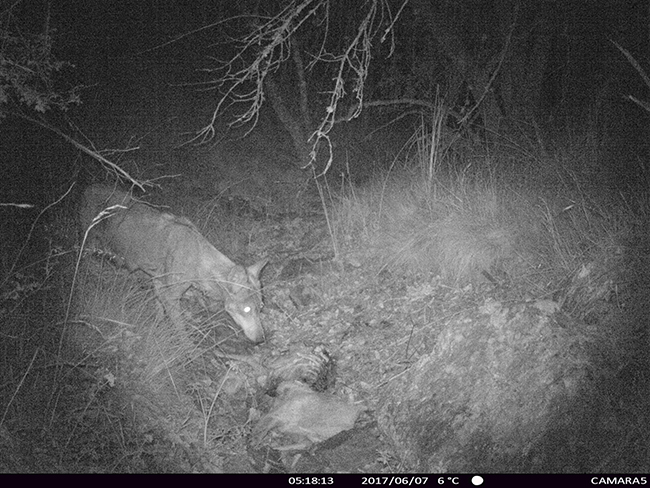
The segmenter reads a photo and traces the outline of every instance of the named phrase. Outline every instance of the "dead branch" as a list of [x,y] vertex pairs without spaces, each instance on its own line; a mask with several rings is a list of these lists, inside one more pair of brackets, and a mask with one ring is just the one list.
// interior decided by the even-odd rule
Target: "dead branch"
[[[40,126],[56,134],[75,147],[98,161],[105,166],[108,170],[113,171],[118,178],[125,180],[144,191],[144,184],[137,180],[116,164],[107,159],[98,152],[88,147],[74,139],[55,127],[42,120],[17,112],[11,112],[11,114]],[[134,150],[132,148],[128,150]]]
[[[209,124],[202,128],[193,140],[206,143],[215,136],[216,120],[228,104],[243,104],[245,110],[229,124],[229,128],[251,123],[251,129],[255,127],[264,98],[265,79],[290,57],[291,47],[290,39],[306,21],[320,11],[324,12],[324,30],[328,30],[329,0],[297,0],[291,2],[282,12],[264,23],[239,41],[241,46],[235,56],[222,66],[211,71],[219,75],[213,82],[216,87],[226,89],[218,100]],[[367,12],[359,25],[355,36],[340,54],[326,52],[323,44],[319,53],[310,61],[310,66],[317,62],[333,63],[335,72],[328,105],[317,129],[313,131],[308,140],[312,147],[309,161],[304,167],[314,165],[319,144],[324,143],[330,148],[329,134],[336,121],[336,116],[340,101],[349,93],[354,97],[353,110],[348,116],[348,120],[358,117],[364,106],[364,88],[371,59],[372,42],[379,37],[382,43],[394,29],[395,21],[409,0],[404,0],[396,15],[392,16],[388,0],[373,0],[366,3]],[[332,153],[329,149],[329,158],[321,175],[328,171],[332,163]],[[248,63],[245,58],[254,53],[256,58]],[[346,82],[350,88],[346,92]]]
[[[204,143],[214,138],[216,120],[227,102],[242,103],[248,108],[228,125],[231,127],[238,126],[252,122],[252,128],[256,124],[264,98],[264,82],[269,73],[277,69],[281,63],[287,59],[290,48],[289,39],[295,32],[327,2],[327,0],[304,0],[298,5],[293,2],[277,15],[240,40],[241,47],[236,55],[223,66],[209,71],[224,72],[213,82],[219,87],[227,86],[226,91],[218,101],[209,124],[200,130],[194,139]],[[256,51],[256,58],[249,64],[245,61],[246,55]],[[248,84],[253,84],[253,88],[239,92]],[[238,62],[245,67],[239,69],[234,68]]]

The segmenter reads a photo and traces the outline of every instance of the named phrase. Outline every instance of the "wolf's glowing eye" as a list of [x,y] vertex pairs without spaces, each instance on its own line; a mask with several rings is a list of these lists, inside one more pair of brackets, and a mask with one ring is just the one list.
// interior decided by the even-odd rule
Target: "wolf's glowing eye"
[[248,306],[244,308],[244,312],[246,313],[250,313],[251,311],[251,307],[248,307]]

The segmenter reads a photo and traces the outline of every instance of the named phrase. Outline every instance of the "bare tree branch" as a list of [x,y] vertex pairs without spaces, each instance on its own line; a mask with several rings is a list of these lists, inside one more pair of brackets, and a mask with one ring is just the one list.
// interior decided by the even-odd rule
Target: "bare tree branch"
[[144,191],[144,185],[121,168],[116,164],[107,159],[98,152],[88,147],[69,136],[57,128],[44,121],[37,119],[21,113],[11,112],[11,114],[38,125],[58,135],[71,144],[76,148],[90,156],[98,161],[102,164],[109,170],[114,172],[118,178],[128,181],[133,185]]
[[[240,39],[240,47],[236,55],[217,69],[211,70],[218,77],[213,81],[217,87],[226,89],[219,98],[209,123],[199,131],[194,139],[203,142],[211,140],[215,135],[217,117],[222,114],[226,106],[244,104],[244,111],[236,116],[229,127],[251,124],[251,131],[257,122],[264,99],[265,79],[290,57],[291,49],[297,47],[288,42],[304,24],[318,12],[322,12],[325,39],[329,28],[330,0],[294,0],[277,15],[263,23],[251,33]],[[325,142],[329,156],[321,175],[328,171],[332,163],[331,144],[329,134],[336,121],[340,101],[349,94],[354,97],[354,102],[347,105],[353,108],[346,120],[358,117],[364,107],[364,88],[372,56],[371,49],[374,41],[384,42],[394,28],[396,20],[409,0],[403,0],[396,17],[391,14],[388,0],[370,0],[363,5],[367,10],[358,27],[354,37],[340,54],[328,52],[323,41],[319,53],[309,62],[309,68],[317,63],[328,63],[334,65],[333,85],[329,91],[329,101],[317,129],[306,127],[307,133],[313,130],[308,140],[312,147],[307,166],[314,165],[319,145]],[[256,55],[251,63],[247,59],[252,54]],[[300,100],[304,112],[305,100]],[[346,83],[351,87],[346,92]]]
[[[201,142],[209,141],[214,137],[216,120],[226,102],[245,103],[247,110],[228,125],[232,127],[252,122],[254,126],[257,121],[264,98],[264,81],[268,74],[276,70],[281,63],[287,59],[289,48],[288,39],[328,0],[303,0],[299,5],[294,0],[279,14],[239,41],[242,45],[237,54],[222,67],[212,71],[226,70],[227,71],[214,82],[219,86],[229,86],[218,101],[209,124],[199,131],[195,139],[200,139]],[[247,53],[256,51],[258,53],[252,63],[248,64],[245,59]],[[237,91],[247,84],[252,84],[253,88],[241,93]],[[241,63],[244,67],[236,71],[234,67],[236,63]]]
[[[635,69],[639,74],[648,88],[650,88],[650,78],[646,72],[636,59],[632,55],[632,54],[620,45],[614,41],[611,41],[621,52],[627,59],[628,61]],[[650,103],[639,99],[631,95],[628,95],[628,99],[632,101],[648,112],[650,113]]]

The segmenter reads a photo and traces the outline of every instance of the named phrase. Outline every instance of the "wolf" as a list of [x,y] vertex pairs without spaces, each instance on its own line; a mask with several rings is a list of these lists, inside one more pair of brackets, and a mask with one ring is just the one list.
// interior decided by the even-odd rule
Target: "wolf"
[[84,191],[79,211],[80,226],[92,245],[115,255],[118,260],[117,264],[125,266],[131,272],[139,270],[152,277],[155,292],[165,311],[175,325],[183,329],[181,299],[189,290],[199,291],[208,302],[223,301],[226,310],[250,341],[258,344],[266,339],[259,315],[262,305],[260,273],[269,260],[262,260],[248,267],[237,265],[208,242],[188,219],[157,210],[135,199],[127,192],[102,184],[93,184]]

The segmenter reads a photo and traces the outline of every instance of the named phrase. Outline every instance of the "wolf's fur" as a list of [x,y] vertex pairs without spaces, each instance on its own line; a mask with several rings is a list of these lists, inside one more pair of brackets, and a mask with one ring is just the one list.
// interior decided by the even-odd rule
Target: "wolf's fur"
[[[264,332],[260,322],[259,313],[262,303],[261,298],[259,274],[268,261],[261,261],[246,268],[236,264],[211,245],[188,219],[161,212],[133,199],[128,193],[99,184],[90,186],[85,190],[80,210],[80,220],[84,232],[92,225],[89,235],[91,242],[115,254],[130,271],[140,270],[152,277],[156,293],[173,322],[181,327],[182,319],[180,299],[191,288],[200,290],[208,300],[220,300],[224,302],[225,309],[242,329],[247,338],[254,342],[263,342]],[[95,219],[104,210],[106,215]]]

